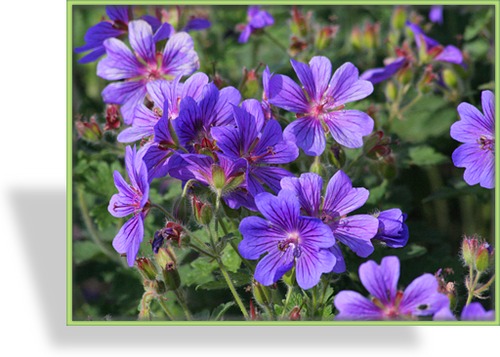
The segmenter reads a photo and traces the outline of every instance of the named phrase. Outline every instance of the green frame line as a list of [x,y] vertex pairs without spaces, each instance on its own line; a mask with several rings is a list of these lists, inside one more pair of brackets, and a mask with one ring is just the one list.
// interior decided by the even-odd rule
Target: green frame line
[[[73,30],[72,25],[73,7],[83,5],[94,5],[98,6],[111,5],[176,5],[180,1],[164,0],[110,0],[106,1],[90,0],[67,0],[66,28],[67,34],[67,60],[66,65],[67,83],[66,111],[67,115],[66,160],[67,169],[66,182],[66,273],[66,326],[73,326],[297,326],[445,326],[500,326],[500,279],[495,279],[495,321],[322,321],[180,321],[73,321],[72,311],[73,281],[72,259],[73,195],[73,124],[72,115],[73,99],[72,86],[73,64]],[[235,0],[183,0],[183,5],[306,5],[346,5],[350,6],[367,5],[384,5],[388,6],[403,5],[423,5],[474,6],[485,5],[494,7],[495,21],[495,95],[496,93],[495,118],[500,118],[500,65],[500,3],[496,0],[443,0],[439,1],[431,0],[398,1],[390,0],[313,0],[309,1],[299,0],[272,0],[268,1],[258,0],[253,1],[241,0],[236,3]],[[495,248],[500,247],[500,180],[498,169],[500,165],[500,155],[495,156],[495,191],[494,195],[495,239]],[[500,253],[495,254],[495,272],[500,271]],[[496,125],[495,137],[500,138],[500,126]],[[500,143],[496,139],[495,152],[499,153]]]

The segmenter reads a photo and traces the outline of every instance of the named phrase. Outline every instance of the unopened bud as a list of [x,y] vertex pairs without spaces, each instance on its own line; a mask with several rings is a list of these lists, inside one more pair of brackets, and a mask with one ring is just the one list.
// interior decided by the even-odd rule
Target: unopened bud
[[149,258],[143,257],[136,259],[136,264],[139,271],[143,277],[144,279],[151,280],[155,280],[157,275],[157,271],[155,265]]
[[396,100],[397,96],[397,90],[396,86],[392,81],[388,81],[385,88],[385,95],[389,102],[392,102]]
[[76,129],[80,137],[88,141],[99,141],[102,137],[102,133],[100,128],[93,115],[88,122],[77,120],[75,124]]
[[337,169],[341,169],[344,165],[346,160],[345,152],[341,146],[337,144],[333,144],[330,148],[329,154],[329,158],[332,165],[336,167]]
[[222,191],[226,185],[226,177],[224,171],[219,165],[215,164],[213,164],[211,168],[212,170],[212,180],[214,188],[218,191]]
[[457,84],[457,76],[453,70],[447,68],[442,71],[443,80],[447,87],[452,88],[456,88]]
[[477,238],[473,237],[472,238],[464,237],[463,241],[462,242],[462,253],[461,251],[462,258],[465,264],[465,266],[475,266],[475,259],[477,252],[478,246],[478,242]]
[[301,316],[300,311],[301,313],[301,309],[299,306],[295,306],[291,311],[289,315],[289,319],[292,321],[297,321],[301,320]]
[[320,161],[318,156],[317,158],[311,165],[309,171],[313,173],[315,173],[321,176],[322,175],[324,174],[324,166]]
[[159,249],[157,254],[155,254],[155,260],[158,266],[161,267],[165,267],[167,264],[172,263],[176,264],[177,259],[175,254],[170,246],[166,246],[168,247],[163,247]]
[[351,35],[351,43],[355,49],[361,49],[362,46],[361,41],[362,34],[360,28],[356,26],[352,28]]
[[174,290],[178,289],[180,287],[181,281],[180,276],[175,263],[173,262],[168,262],[163,269],[163,275],[164,281],[168,289]]
[[490,264],[490,259],[493,255],[493,249],[488,243],[484,242],[479,246],[476,261],[476,267],[477,271],[482,272],[486,271],[489,268]]
[[199,224],[206,225],[210,223],[212,219],[213,215],[213,211],[211,205],[200,200],[194,195],[192,197],[192,206],[194,215],[196,220]]
[[105,113],[106,123],[104,127],[104,130],[110,130],[117,129],[119,128],[121,124],[120,119],[120,113],[119,106],[115,104],[108,104],[106,107],[106,115]]
[[302,37],[306,37],[308,33],[309,27],[309,21],[311,17],[311,13],[307,13],[306,17],[299,8],[295,6],[292,7],[290,27],[292,34]]
[[332,41],[335,37],[338,31],[339,27],[340,26],[328,25],[327,26],[321,27],[317,34],[316,33],[315,45],[318,50],[322,50],[330,46],[330,45]]
[[245,98],[251,98],[255,97],[259,89],[259,83],[258,78],[256,73],[256,69],[251,69],[249,72],[245,67],[243,70],[243,85],[241,91],[242,96]]
[[271,302],[271,292],[269,288],[270,287],[264,286],[256,281],[255,280],[252,284],[252,292],[256,302],[265,307],[269,306]]
[[396,6],[393,12],[391,19],[391,25],[393,29],[395,29],[399,30],[404,28],[405,27],[406,17],[406,12],[404,7],[402,6]]

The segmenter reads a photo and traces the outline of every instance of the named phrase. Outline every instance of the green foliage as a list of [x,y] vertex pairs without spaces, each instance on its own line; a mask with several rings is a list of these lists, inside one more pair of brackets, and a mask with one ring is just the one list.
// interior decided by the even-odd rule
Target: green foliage
[[413,165],[422,166],[436,165],[448,162],[450,158],[438,152],[433,148],[426,145],[418,146],[409,149],[409,159],[408,163]]

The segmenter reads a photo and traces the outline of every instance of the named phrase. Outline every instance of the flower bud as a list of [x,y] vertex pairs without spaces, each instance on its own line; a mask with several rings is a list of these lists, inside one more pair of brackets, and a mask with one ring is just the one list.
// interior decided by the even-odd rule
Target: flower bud
[[150,259],[145,257],[141,257],[136,259],[136,264],[139,271],[143,277],[144,279],[153,281],[155,280],[157,276],[157,272],[156,268],[154,264]]
[[289,315],[289,319],[292,321],[300,321],[301,319],[301,315],[300,313],[301,309],[299,306],[295,306],[291,311]]
[[396,6],[393,12],[391,19],[391,25],[393,29],[395,29],[399,30],[404,28],[406,20],[406,12],[404,7],[402,6]]
[[176,290],[180,287],[181,281],[180,276],[175,263],[173,261],[167,263],[162,271],[164,281],[167,287],[168,288],[172,290]]
[[398,172],[395,159],[393,155],[387,155],[381,162],[380,167],[380,171],[384,178],[388,180],[392,180],[392,179],[396,178]]
[[271,295],[271,291],[269,287],[265,286],[264,286],[256,281],[253,281],[252,286],[252,290],[253,296],[256,302],[262,306],[266,306],[266,307],[270,305],[272,300]]
[[243,84],[241,89],[241,93],[244,98],[251,98],[255,97],[259,89],[259,83],[258,78],[256,73],[256,69],[251,69],[249,72],[245,67],[243,70]]
[[155,260],[158,266],[160,267],[164,267],[168,264],[172,262],[176,264],[177,259],[174,252],[170,246],[166,246],[168,247],[163,247],[159,249],[157,254],[155,254]]
[[193,212],[196,220],[199,224],[206,225],[210,223],[212,219],[213,213],[212,214],[213,211],[211,205],[200,200],[194,195],[192,197],[192,202]]
[[456,88],[457,84],[457,77],[454,71],[450,69],[446,68],[448,69],[444,69],[442,73],[443,80],[447,87],[452,88]]
[[462,242],[462,253],[461,251],[462,258],[465,264],[465,266],[475,266],[475,259],[477,252],[478,246],[478,242],[477,238],[473,237],[472,238],[464,237],[463,241]]
[[391,154],[391,138],[385,137],[383,131],[376,131],[369,136],[364,145],[364,149],[367,157],[371,159],[376,160],[387,157]]
[[396,86],[392,81],[388,81],[385,87],[385,95],[389,102],[392,102],[396,100],[397,96],[397,90]]
[[322,50],[330,46],[331,42],[338,32],[339,26],[330,25],[326,25],[328,26],[321,27],[317,34],[316,33],[315,45],[318,50]]
[[313,173],[315,173],[321,176],[324,174],[324,165],[319,161],[321,160],[314,160],[314,161],[311,165],[309,171]]
[[476,267],[477,271],[482,272],[486,271],[489,268],[490,264],[490,259],[493,255],[493,249],[488,243],[484,242],[479,246],[477,253],[476,263]]
[[380,23],[366,23],[365,25],[362,42],[363,41],[364,48],[372,49],[378,47],[378,39],[380,35]]
[[107,105],[106,106],[106,115],[105,113],[106,123],[103,130],[107,131],[109,130],[118,129],[119,128],[121,124],[120,119],[120,115],[119,106],[115,104],[109,104]]
[[215,164],[213,164],[211,168],[212,168],[212,180],[214,188],[218,191],[222,191],[222,190],[226,185],[226,179],[224,171],[219,165]]
[[309,23],[312,13],[308,12],[306,16],[295,6],[292,7],[290,27],[292,34],[302,37],[306,37],[308,33],[309,27]]
[[100,128],[93,115],[88,122],[86,122],[79,120],[76,121],[75,124],[76,129],[80,137],[88,141],[99,141],[102,137],[102,133]]
[[332,165],[336,167],[337,169],[341,169],[344,165],[346,160],[345,152],[341,146],[337,144],[333,144],[330,148],[329,154],[329,158]]

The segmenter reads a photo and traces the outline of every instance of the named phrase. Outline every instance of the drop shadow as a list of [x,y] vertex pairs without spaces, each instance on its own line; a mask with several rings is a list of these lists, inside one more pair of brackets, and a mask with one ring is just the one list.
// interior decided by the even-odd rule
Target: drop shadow
[[152,347],[178,347],[201,348],[225,346],[238,349],[252,344],[268,348],[283,348],[284,344],[297,349],[316,347],[320,348],[334,346],[353,347],[365,349],[380,347],[389,350],[406,348],[418,345],[419,341],[417,327],[405,326],[401,327],[387,326],[376,327],[332,326],[284,326],[280,327],[262,326],[235,327],[225,326],[163,326],[159,327],[147,326],[143,327],[103,326],[66,326],[66,193],[64,187],[30,188],[17,187],[10,190],[9,201],[14,210],[21,235],[20,246],[26,253],[26,258],[31,270],[30,282],[36,289],[39,308],[45,313],[46,328],[44,332],[48,340],[57,347],[84,347],[114,348],[118,345],[133,349],[142,350],[146,344]]

